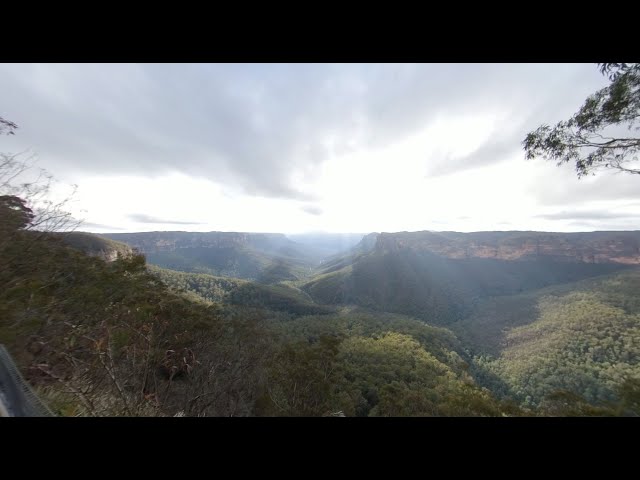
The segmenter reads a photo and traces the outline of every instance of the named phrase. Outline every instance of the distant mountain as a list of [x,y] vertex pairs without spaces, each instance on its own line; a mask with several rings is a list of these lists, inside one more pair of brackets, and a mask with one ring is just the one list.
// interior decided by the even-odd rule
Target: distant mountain
[[149,263],[165,268],[176,270],[255,280],[264,283],[268,283],[303,278],[317,263],[317,255],[282,234],[227,232],[144,232],[140,233],[121,233],[105,234],[106,237],[123,242],[135,248],[145,255]]
[[358,258],[363,255],[372,251],[375,247],[378,233],[370,233],[370,234],[363,236],[359,242],[348,250],[333,255],[323,260],[318,268],[320,273],[324,274],[339,270],[353,263]]
[[444,232],[402,232],[374,234],[367,237],[347,255],[323,264],[317,275],[302,287],[319,303],[334,304],[355,304],[379,310],[408,314],[436,323],[448,323],[465,317],[478,299],[498,295],[510,295],[551,285],[575,281],[620,270],[640,263],[640,232],[547,233],[541,232],[486,232],[470,233]]
[[102,234],[106,237],[129,244],[145,254],[163,252],[173,252],[177,250],[195,248],[212,248],[219,249],[243,247],[248,247],[256,251],[284,256],[300,256],[299,245],[287,238],[284,234],[274,233],[216,232],[159,231],[157,232],[123,233],[116,233]]
[[314,254],[318,255],[321,259],[345,252],[357,245],[363,238],[365,234],[343,233],[306,233],[302,234],[289,234],[287,237],[299,244],[304,246],[313,250]]
[[149,271],[158,277],[167,285],[190,296],[194,296],[212,302],[262,308],[278,311],[288,312],[293,315],[308,315],[333,313],[335,309],[330,307],[315,304],[308,295],[296,288],[285,284],[265,285],[231,277],[218,277],[206,274],[190,273],[165,269],[152,265],[148,265]]
[[460,259],[471,258],[487,258],[503,260],[531,260],[548,259],[556,261],[595,263],[615,263],[640,265],[640,231],[608,231],[579,233],[528,232],[525,231],[460,233],[456,232],[424,232],[383,233],[377,236],[375,248],[379,251],[396,251],[405,250],[430,252],[448,258]]
[[[127,245],[90,234],[50,235],[5,228],[0,250],[0,342],[6,345],[21,371],[55,415],[174,416],[384,416],[639,415],[640,383],[640,268],[630,263],[576,261],[569,248],[561,255],[517,256],[513,259],[477,257],[452,258],[434,253],[431,231],[417,242],[402,242],[402,233],[394,240],[387,234],[369,234],[346,254],[324,263],[310,282],[285,280],[267,285],[241,279],[172,271],[150,266]],[[148,241],[147,252],[181,254],[199,248],[214,255],[222,250],[250,259],[290,261],[290,257],[270,253],[281,239],[228,238],[180,244],[185,239],[157,234]],[[612,259],[631,258],[634,233],[616,232],[617,239],[594,237]],[[270,263],[272,275],[286,275],[288,264]],[[412,311],[419,319],[388,312]],[[580,248],[593,248],[586,239]]]

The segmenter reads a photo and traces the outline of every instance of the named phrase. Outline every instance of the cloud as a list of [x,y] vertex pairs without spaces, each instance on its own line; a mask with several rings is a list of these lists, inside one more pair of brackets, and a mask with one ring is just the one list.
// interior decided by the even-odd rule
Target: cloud
[[[3,137],[1,151],[20,151],[29,148],[39,153],[39,164],[66,183],[78,183],[81,197],[77,204],[96,223],[89,228],[116,230],[111,224],[129,229],[156,228],[156,224],[193,225],[194,230],[298,231],[303,229],[378,231],[420,230],[427,228],[492,230],[498,225],[535,229],[564,229],[571,222],[591,222],[603,226],[634,225],[636,207],[626,206],[639,199],[637,177],[604,173],[578,180],[571,164],[559,168],[542,160],[525,161],[521,143],[528,130],[572,116],[587,96],[608,83],[594,65],[572,64],[416,64],[294,64],[136,65],[0,64],[0,114],[20,126],[15,136]],[[189,222],[187,215],[210,223]]]
[[538,165],[538,173],[529,179],[525,189],[534,196],[541,206],[557,206],[565,208],[569,205],[580,205],[589,208],[588,203],[605,201],[632,202],[637,200],[640,190],[636,176],[627,174],[608,171],[599,172],[595,175],[578,179],[573,167],[569,165],[557,166],[551,162],[540,161],[535,161]]
[[[540,120],[551,121],[572,110],[603,81],[594,65],[388,64],[288,64],[161,64],[99,64],[4,64],[0,66],[0,92],[12,92],[3,98],[3,115],[20,125],[20,134],[7,140],[14,147],[33,146],[55,175],[62,171],[75,173],[159,176],[173,171],[204,178],[237,188],[249,195],[314,200],[314,194],[298,184],[295,175],[304,172],[311,176],[329,157],[365,149],[374,149],[399,141],[450,115],[464,116],[472,112],[496,109],[514,120],[501,126],[472,154],[451,162],[448,168],[439,166],[441,174],[494,162],[518,149],[522,132]],[[545,114],[524,125],[521,118],[530,118],[531,104]]]
[[[586,97],[604,85],[605,81],[601,78],[583,73],[577,74],[577,69],[572,71],[566,67],[554,80],[538,78],[534,73],[533,79],[539,80],[537,85],[530,85],[521,78],[518,83],[523,89],[528,88],[531,97],[510,95],[508,106],[494,124],[492,131],[471,153],[457,157],[449,154],[440,162],[435,162],[429,170],[429,176],[447,175],[465,170],[495,164],[506,160],[524,159],[522,143],[527,133],[537,128],[542,124],[551,124],[569,117],[575,113]],[[560,88],[549,85],[564,80],[564,85]],[[497,99],[497,104],[504,108],[504,103]],[[462,131],[461,139],[466,135]]]
[[493,143],[487,142],[470,154],[457,158],[450,155],[445,156],[444,161],[437,164],[429,170],[428,177],[435,177],[450,174],[469,169],[490,165],[520,154],[521,150],[518,143],[518,136],[509,137],[507,141],[500,141]]
[[324,211],[319,207],[312,205],[307,205],[302,207],[302,210],[307,213],[313,215],[321,215]]
[[607,211],[563,211],[554,213],[536,215],[536,217],[551,220],[602,220],[611,219],[634,218],[640,218],[640,213],[611,212]]
[[202,222],[193,222],[178,220],[171,220],[163,219],[156,217],[144,214],[129,214],[128,218],[134,221],[139,223],[162,224],[190,225],[202,225]]
[[94,229],[109,230],[113,231],[114,230],[125,230],[122,228],[108,225],[97,223],[83,221],[80,225],[80,228],[87,228]]
[[582,221],[578,222],[569,222],[567,225],[573,229],[578,229],[578,231],[638,231],[638,226],[637,222],[597,222]]

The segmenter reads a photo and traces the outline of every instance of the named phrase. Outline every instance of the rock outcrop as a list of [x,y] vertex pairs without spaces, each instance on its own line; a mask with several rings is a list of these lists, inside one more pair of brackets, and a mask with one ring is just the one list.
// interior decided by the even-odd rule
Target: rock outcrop
[[97,256],[108,262],[114,261],[120,256],[128,257],[134,254],[135,250],[128,245],[95,234],[83,232],[71,232],[60,235],[60,239],[68,245],[85,253],[91,256]]
[[416,251],[427,251],[448,258],[460,259],[469,258],[490,258],[504,260],[525,260],[546,259],[566,262],[640,264],[640,231],[626,231],[571,233],[527,232],[478,232],[468,233],[423,231],[425,232],[380,233],[377,237],[375,249],[379,251],[394,251],[404,249]]
[[274,234],[231,232],[142,232],[138,233],[124,233],[104,234],[109,238],[129,245],[144,253],[170,252],[187,248],[209,248],[222,249],[248,246],[260,251],[286,253],[288,249],[294,249],[297,245],[289,240],[284,234]]

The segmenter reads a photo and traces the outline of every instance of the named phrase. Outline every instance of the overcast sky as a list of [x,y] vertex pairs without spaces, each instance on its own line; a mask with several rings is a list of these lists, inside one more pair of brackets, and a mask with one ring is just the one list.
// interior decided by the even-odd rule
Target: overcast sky
[[516,230],[578,231],[640,229],[640,180],[631,175],[604,173],[578,181],[572,166],[559,167],[541,160],[525,162],[521,144],[525,134],[542,123],[554,123],[573,114],[589,94],[608,84],[595,65],[569,64],[337,64],[123,64],[0,64],[0,116],[19,124],[15,136],[0,136],[0,152],[30,151],[61,182],[55,194],[64,196],[66,183],[79,185],[72,209],[74,216],[85,219],[83,230],[99,232],[167,230],[285,232],[323,231],[346,232],[437,230]]

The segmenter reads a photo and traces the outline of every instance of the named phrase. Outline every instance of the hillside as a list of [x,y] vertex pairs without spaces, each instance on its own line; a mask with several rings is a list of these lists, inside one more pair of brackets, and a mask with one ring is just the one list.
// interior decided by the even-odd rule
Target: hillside
[[561,262],[640,264],[640,231],[566,233],[513,231],[509,232],[478,232],[470,233],[448,232],[423,232],[380,233],[377,237],[375,250],[389,252],[406,250],[429,252],[451,259],[486,258],[501,260],[533,260],[546,259]]
[[[304,309],[307,298],[292,296],[294,289],[286,285],[278,286],[284,290],[285,297],[274,296],[265,287],[244,281],[245,291],[250,295],[235,298],[228,293],[219,300],[239,306],[264,307],[279,312],[271,321],[280,339],[292,336],[313,345],[322,336],[337,336],[346,339],[362,338],[361,344],[374,349],[363,339],[380,338],[401,342],[401,337],[385,337],[392,332],[418,339],[429,353],[449,365],[453,354],[460,365],[468,365],[468,373],[482,385],[506,401],[517,401],[524,409],[520,414],[614,415],[630,411],[627,400],[619,400],[627,387],[627,394],[633,396],[637,390],[633,386],[636,377],[640,382],[637,346],[640,345],[638,290],[640,291],[640,269],[618,264],[553,261],[552,259],[510,261],[477,258],[458,260],[415,251],[385,252],[382,255],[368,255],[362,249],[354,251],[355,264],[328,271],[303,286],[314,298],[327,298],[324,304],[356,303],[370,308],[341,307],[337,312],[326,311],[319,317]],[[379,373],[405,367],[380,367],[388,360],[375,356],[379,370],[373,368],[360,381],[357,373],[344,373],[349,380],[339,388],[345,393],[355,385],[361,386],[348,395],[355,403],[340,406],[352,415],[378,415],[382,408],[376,408],[387,381],[403,375],[396,373],[380,383]],[[361,277],[377,283],[383,293],[386,286],[395,285],[400,295],[332,298],[338,292],[345,294],[364,291],[355,282]],[[356,365],[348,362],[363,362],[369,353],[361,351],[346,357],[339,352],[353,348],[355,339],[341,342],[336,359],[344,372],[349,372]],[[410,317],[389,313],[388,310],[397,306],[408,310],[412,305],[408,299],[423,307],[428,314],[424,315],[417,308],[412,313],[430,322],[450,324],[450,329],[439,329]],[[513,404],[490,407],[515,414],[518,410]],[[412,389],[406,382],[393,391],[395,395]],[[417,414],[407,405],[397,414]],[[191,283],[191,291],[204,295]],[[430,296],[420,297],[421,292],[429,291]],[[359,363],[357,370],[369,368]],[[538,285],[553,285],[539,290]],[[235,285],[228,292],[239,291]]]
[[326,258],[321,261],[316,270],[317,274],[325,274],[340,270],[345,267],[349,266],[355,262],[360,257],[372,251],[375,247],[378,233],[372,233],[364,236],[356,245],[345,251],[333,255]]
[[[640,417],[640,63],[557,64],[355,63],[0,63],[0,417]],[[557,432],[545,432],[536,449],[524,447],[507,427],[495,431],[521,452],[565,454],[574,420]],[[479,435],[456,435],[449,441],[432,430],[433,420],[421,425],[415,446],[431,438],[462,459],[473,451]],[[356,439],[345,436],[349,450],[337,446],[339,418],[321,452],[300,436],[288,436],[319,464],[328,456],[352,457]],[[70,442],[55,441],[69,458],[79,442],[117,462],[121,438],[148,431],[120,432],[105,450],[86,435],[74,434]],[[162,442],[154,457],[178,460],[174,446],[197,444],[189,435],[174,435],[165,427],[150,434]],[[614,445],[619,457],[633,459],[619,448],[633,445],[614,435],[600,435],[590,427],[579,435],[602,456],[604,443]],[[2,430],[4,443],[19,445],[39,462],[52,443],[44,436],[28,444]],[[214,425],[208,436],[239,450],[252,440],[261,450],[265,440],[234,429],[245,443],[237,442]],[[285,443],[263,430],[282,458],[296,458]],[[388,440],[377,424],[364,449]],[[587,52],[584,32],[571,38],[574,49]],[[22,39],[5,35],[6,52]],[[498,443],[483,441],[496,454],[504,453]],[[550,438],[561,441],[563,449],[549,449]],[[396,430],[392,443],[409,439]],[[608,36],[621,44],[619,28]],[[137,449],[150,443],[138,434]],[[51,49],[52,36],[37,51]],[[145,51],[159,42],[146,38]]]
[[111,261],[115,260],[120,256],[126,257],[134,254],[133,249],[127,244],[94,234],[85,232],[69,232],[59,235],[61,240],[68,245],[79,250],[88,255],[93,256],[97,256],[107,261]]
[[[485,258],[448,258],[416,249],[383,250],[374,234],[348,252],[300,289],[297,281],[285,280],[268,284],[243,279],[169,270],[145,263],[144,256],[93,235],[38,235],[10,227],[0,230],[0,343],[6,344],[28,381],[56,415],[127,415],[318,416],[322,415],[381,416],[635,415],[640,337],[638,296],[640,269],[626,264],[557,261],[549,258],[513,261]],[[116,250],[115,259],[102,253]]]
[[[89,256],[51,236],[35,236],[15,230],[0,243],[0,341],[7,346],[25,376],[56,415],[196,416],[299,415],[328,415],[338,411],[348,415],[496,415],[518,411],[495,400],[488,390],[480,388],[466,371],[453,334],[412,319],[376,313],[344,311],[336,313],[312,304],[303,293],[285,285],[269,286],[197,276],[194,286],[209,280],[221,290],[230,289],[229,303],[213,304],[186,297],[169,288],[147,270],[143,256],[133,255],[108,262],[97,256]],[[179,280],[190,281],[190,274],[177,274]],[[294,308],[313,307],[309,310],[296,312]],[[234,300],[237,291],[244,295]]]
[[[234,353],[225,344],[225,321],[214,307],[192,302],[172,293],[145,269],[144,259],[140,256],[122,257],[108,263],[98,256],[89,256],[51,236],[34,237],[26,232],[14,232],[0,250],[0,340],[12,354],[26,379],[35,387],[41,397],[57,415],[171,415],[186,408],[192,414],[198,411],[225,415],[225,405],[184,405],[187,384],[178,384],[173,380],[194,367],[192,355],[204,366]],[[231,387],[221,375],[219,385],[221,398],[232,394]],[[221,338],[215,351],[208,349],[207,338]],[[203,391],[205,383],[188,385],[192,393]],[[242,365],[243,360],[236,356],[235,361]],[[182,359],[171,353],[180,352]]]
[[[497,401],[489,390],[479,387],[467,370],[460,343],[452,332],[446,329],[431,326],[410,317],[350,308],[345,308],[336,314],[327,316],[305,316],[294,321],[275,318],[268,323],[278,339],[287,339],[291,344],[282,352],[284,363],[272,370],[281,381],[281,388],[293,391],[300,390],[298,402],[307,408],[314,406],[309,401],[309,392],[318,389],[330,392],[331,410],[343,412],[347,416],[487,416],[518,415],[524,413],[508,402]],[[275,405],[285,411],[292,406],[283,389],[272,391]],[[301,352],[308,348],[306,355]]]
[[640,268],[586,280],[576,283],[551,287],[521,295],[491,298],[480,303],[471,315],[451,327],[476,353],[478,365],[501,381],[502,387],[491,386],[497,393],[510,396],[529,406],[536,406],[547,401],[555,392],[565,392],[582,397],[588,402],[601,403],[615,400],[625,382],[640,382]]
[[284,280],[294,280],[305,277],[317,262],[317,258],[304,247],[290,240],[282,234],[265,234],[222,232],[144,232],[142,233],[128,233],[106,234],[104,236],[127,244],[144,254],[149,263],[168,269],[254,280],[263,283],[272,283]]
[[310,297],[295,287],[282,283],[268,285],[227,277],[218,277],[206,274],[197,274],[163,269],[149,264],[149,271],[160,278],[164,283],[177,291],[187,293],[193,298],[199,298],[212,302],[263,308],[298,315],[325,314],[334,312],[334,308],[315,304]]
[[[351,257],[344,257],[324,266],[317,275],[302,286],[318,303],[337,304],[356,304],[380,310],[403,313],[419,317],[431,322],[446,324],[465,317],[478,299],[500,295],[511,295],[552,285],[575,281],[631,267],[626,263],[614,263],[575,261],[576,256],[554,254],[537,256],[523,255],[514,260],[471,256],[460,258],[450,252],[455,251],[452,246],[447,255],[434,253],[433,234],[428,232],[423,235],[408,236],[414,241],[406,241],[406,234],[378,234],[375,246],[367,253],[358,252]],[[444,247],[443,237],[439,237],[441,242],[440,252]],[[533,240],[521,240],[529,245]],[[633,241],[636,236],[634,232],[630,237]]]

